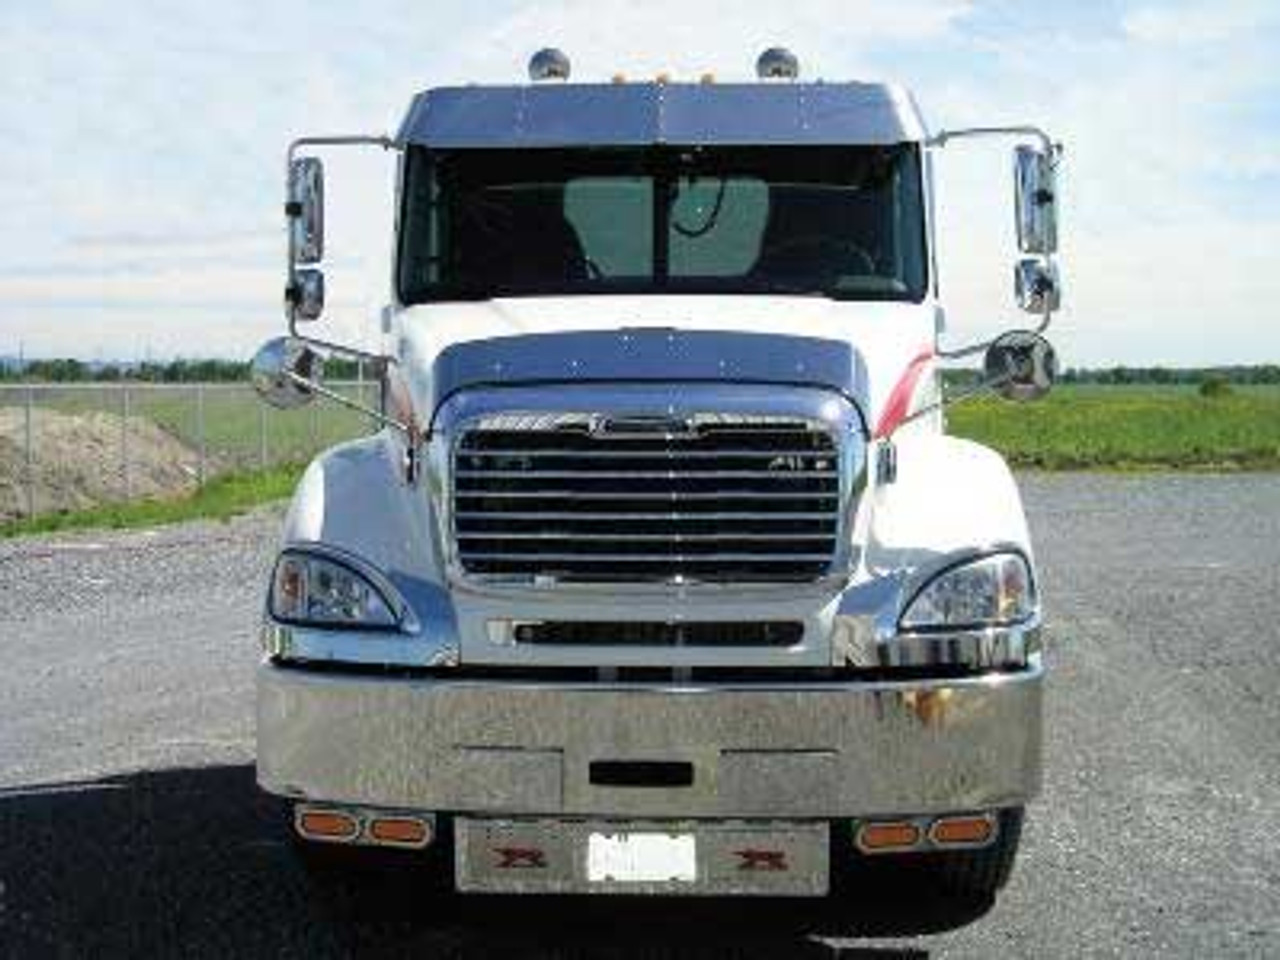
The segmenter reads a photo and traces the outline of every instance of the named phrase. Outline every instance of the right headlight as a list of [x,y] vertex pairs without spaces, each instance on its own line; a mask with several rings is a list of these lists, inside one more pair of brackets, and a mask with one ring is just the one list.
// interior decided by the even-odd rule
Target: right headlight
[[1018,553],[1000,553],[963,563],[940,572],[923,586],[907,605],[899,623],[902,630],[976,628],[1011,625],[1027,620],[1035,613],[1037,601],[1031,571],[1025,558]]

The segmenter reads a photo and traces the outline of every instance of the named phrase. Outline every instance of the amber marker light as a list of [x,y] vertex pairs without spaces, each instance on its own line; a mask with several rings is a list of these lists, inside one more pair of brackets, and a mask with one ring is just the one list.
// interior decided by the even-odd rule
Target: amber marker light
[[962,844],[966,845],[981,844],[990,839],[994,830],[991,818],[984,815],[972,815],[941,818],[935,821],[930,829],[930,838],[933,843],[940,845]]
[[338,841],[352,840],[359,834],[360,826],[359,821],[351,815],[337,811],[303,810],[298,813],[296,820],[296,828],[304,837]]
[[908,821],[885,821],[862,824],[857,833],[857,847],[868,852],[883,852],[912,849],[920,843],[922,834],[920,829],[915,823]]
[[378,817],[369,822],[369,837],[379,843],[416,847],[426,846],[431,837],[430,828],[424,821],[409,817]]

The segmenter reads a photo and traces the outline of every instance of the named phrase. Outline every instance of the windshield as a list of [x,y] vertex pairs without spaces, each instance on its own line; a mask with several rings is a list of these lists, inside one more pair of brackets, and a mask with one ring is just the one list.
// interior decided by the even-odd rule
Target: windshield
[[916,147],[776,147],[430,151],[411,147],[407,160],[398,273],[400,298],[404,303],[546,294],[615,293],[789,293],[848,299],[922,300],[926,290],[926,256],[919,156]]

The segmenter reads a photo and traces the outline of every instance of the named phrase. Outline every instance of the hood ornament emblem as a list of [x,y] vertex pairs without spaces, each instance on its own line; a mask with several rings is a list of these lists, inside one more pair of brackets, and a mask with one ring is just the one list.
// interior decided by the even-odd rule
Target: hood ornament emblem
[[591,418],[589,431],[592,436],[613,438],[626,437],[655,437],[694,436],[697,432],[697,426],[692,418],[667,415],[644,416],[646,415],[612,417],[600,415]]

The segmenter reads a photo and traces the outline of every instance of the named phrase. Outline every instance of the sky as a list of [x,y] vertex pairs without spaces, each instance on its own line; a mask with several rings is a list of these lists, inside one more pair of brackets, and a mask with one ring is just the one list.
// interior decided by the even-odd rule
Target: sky
[[[1038,122],[1067,147],[1061,185],[1064,307],[1050,330],[1064,365],[1280,363],[1280,111],[1280,4],[1272,0],[1034,3],[969,0],[735,0],[556,0],[455,3],[398,0],[241,2],[5,0],[0,36],[0,354],[94,358],[245,357],[283,326],[283,154],[289,139],[306,133],[395,132],[412,93],[437,84],[522,82],[529,53],[547,44],[566,50],[579,80],[656,76],[749,79],[759,50],[780,43],[797,52],[806,78],[898,81],[914,90],[931,130],[979,124]],[[941,277],[953,344],[1027,321],[1013,307],[1010,144],[952,144],[938,155]],[[390,163],[376,154],[329,164],[331,295],[337,312],[367,318],[387,296]]]

